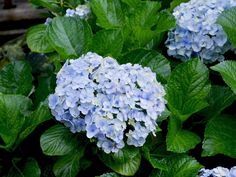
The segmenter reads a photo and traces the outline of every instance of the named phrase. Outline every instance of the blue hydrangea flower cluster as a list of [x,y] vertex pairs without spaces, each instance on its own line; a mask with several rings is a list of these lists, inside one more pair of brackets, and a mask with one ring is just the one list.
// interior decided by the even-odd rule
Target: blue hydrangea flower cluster
[[201,169],[200,172],[199,177],[236,177],[236,166],[234,167],[233,167],[230,169],[229,169],[222,167],[217,167],[211,170],[207,169]]
[[156,121],[165,108],[165,101],[164,97],[165,93],[163,86],[156,80],[156,74],[152,72],[150,68],[138,65],[126,64],[120,65],[112,58],[108,57],[104,58],[94,53],[89,52],[78,59],[67,61],[57,75],[57,85],[54,94],[49,95],[49,106],[53,115],[55,116],[56,120],[61,122],[70,128],[71,132],[86,132],[87,137],[97,140],[97,146],[107,153],[113,152],[117,152],[125,146],[125,143],[138,147],[142,146],[145,142],[147,136],[151,133],[155,134],[157,124]]
[[176,28],[171,30],[168,34],[168,38],[166,42],[166,45],[168,49],[168,55],[173,56],[182,60],[185,61],[193,57],[198,57],[202,59],[205,63],[210,63],[216,61],[220,61],[224,60],[224,53],[232,48],[223,29],[219,24],[215,24],[218,17],[223,11],[232,7],[236,5],[236,0],[192,0],[188,2],[180,4],[179,6],[174,9],[173,15],[175,16],[177,25]]
[[87,19],[89,16],[91,12],[90,7],[86,4],[84,5],[79,5],[75,8],[77,9],[67,9],[66,11],[66,15],[64,15],[70,17],[77,16],[78,16],[82,19]]

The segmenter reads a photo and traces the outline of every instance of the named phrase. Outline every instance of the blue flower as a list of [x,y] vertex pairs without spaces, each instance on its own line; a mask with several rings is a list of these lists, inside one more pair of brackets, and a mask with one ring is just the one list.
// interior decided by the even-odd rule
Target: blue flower
[[71,9],[67,9],[66,12],[66,16],[71,17],[69,16],[74,16],[75,12],[75,10]]
[[147,137],[151,132],[155,136],[156,125],[156,120],[165,109],[165,98],[164,100],[165,91],[163,87],[156,79],[156,75],[152,72],[150,68],[143,68],[142,66],[129,64],[120,65],[112,58],[108,57],[104,58],[94,53],[89,52],[78,59],[67,61],[57,75],[57,85],[54,94],[49,96],[49,106],[57,121],[65,124],[73,133],[80,132],[86,132],[87,137],[95,139],[97,146],[107,153],[113,153],[117,152],[125,146],[125,143],[138,147],[143,146]]
[[49,108],[51,109],[55,109],[58,103],[59,103],[59,99],[57,95],[50,95],[48,99],[49,101]]
[[86,130],[87,134],[86,134],[88,138],[91,138],[95,136],[99,131],[99,130],[96,126],[95,124],[92,124],[88,126],[87,125]]
[[194,57],[198,57],[202,59],[205,63],[210,63],[216,61],[220,61],[224,60],[224,53],[232,48],[230,43],[227,38],[227,36],[220,25],[216,23],[217,18],[223,11],[232,7],[236,6],[236,2],[233,0],[192,0],[188,2],[180,4],[179,6],[174,9],[173,15],[175,16],[177,25],[176,28],[171,30],[168,34],[168,38],[166,44],[168,51],[167,50],[168,55],[173,56],[180,59],[184,61]]
[[89,8],[88,4],[84,4],[86,5],[79,5],[75,8],[77,9],[68,9],[66,10],[66,14],[65,16],[71,17],[76,16],[80,17],[82,19],[87,19],[89,16],[91,12],[90,7]]
[[206,169],[204,168],[199,171],[199,177],[236,177],[236,166],[231,168],[232,169],[228,169],[223,167],[218,166],[220,167],[218,167],[211,169],[212,170]]
[[49,25],[52,20],[52,18],[48,17],[45,22],[44,24],[47,25]]
[[231,168],[229,173],[227,177],[236,177],[236,166]]

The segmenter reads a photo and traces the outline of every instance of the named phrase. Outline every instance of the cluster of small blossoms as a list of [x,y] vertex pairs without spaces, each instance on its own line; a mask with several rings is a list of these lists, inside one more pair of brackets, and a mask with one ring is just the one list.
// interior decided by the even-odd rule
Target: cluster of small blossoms
[[173,56],[182,60],[185,61],[193,57],[197,57],[201,58],[204,62],[209,63],[216,61],[220,61],[224,60],[224,53],[231,49],[231,46],[223,29],[220,25],[216,23],[218,17],[223,11],[232,7],[236,5],[236,0],[192,0],[188,2],[180,4],[179,6],[174,9],[173,15],[175,16],[177,25],[176,28],[171,30],[168,34],[168,38],[166,42],[166,45],[168,49],[168,55]]
[[236,177],[236,165],[234,168],[233,166],[230,170],[226,168],[222,167],[217,167],[211,170],[207,169],[201,169],[200,172],[199,177]]
[[78,16],[82,19],[87,19],[89,16],[91,12],[90,8],[89,6],[85,4],[86,5],[79,5],[75,8],[77,9],[67,9],[66,11],[66,15],[64,15],[70,17],[77,16]]
[[73,133],[84,131],[87,137],[95,139],[98,145],[105,153],[117,152],[125,146],[125,143],[139,147],[143,145],[149,133],[155,134],[157,124],[156,123],[157,119],[165,109],[165,102],[164,98],[165,92],[163,87],[156,79],[156,74],[152,72],[149,68],[138,65],[126,64],[120,65],[112,58],[108,57],[104,58],[94,53],[89,52],[78,59],[67,61],[57,75],[57,86],[54,94],[49,95],[49,106],[57,121],[64,123]]

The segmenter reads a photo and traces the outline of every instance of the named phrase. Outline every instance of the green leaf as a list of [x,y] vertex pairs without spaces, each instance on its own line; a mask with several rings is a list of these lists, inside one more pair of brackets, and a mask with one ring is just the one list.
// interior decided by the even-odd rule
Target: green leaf
[[233,158],[236,158],[236,138],[235,140],[236,131],[235,126],[236,128],[236,121],[235,117],[221,115],[209,121],[206,127],[204,136],[203,147],[202,145],[203,149],[202,155],[205,156],[213,156],[217,154],[223,154],[229,156]]
[[168,126],[168,132],[166,140],[167,146],[167,150],[178,153],[182,153],[194,148],[197,144],[199,144],[201,140],[199,136],[189,131],[185,130],[182,129],[182,122],[177,118],[173,116],[172,118],[171,116]]
[[217,86],[213,86],[209,95],[208,100],[209,106],[205,109],[202,111],[204,116],[208,117],[206,118],[211,118],[216,116],[220,114],[223,110],[229,106],[236,100],[236,96],[231,90],[229,87]]
[[31,3],[37,6],[41,6],[46,8],[55,13],[61,14],[62,16],[61,12],[63,11],[63,8],[62,8],[60,3],[62,3],[58,0],[30,0]]
[[224,61],[220,63],[210,68],[215,71],[220,72],[220,73],[223,78],[223,79],[228,86],[232,89],[235,94],[236,94],[236,61]]
[[82,20],[78,17],[61,17],[57,16],[59,17],[54,18],[48,27],[48,34],[47,32],[49,42],[52,47],[63,57],[65,58],[78,57],[84,53],[88,51],[92,38],[92,33],[89,25],[86,21]]
[[170,11],[173,11],[175,7],[179,6],[182,2],[183,3],[190,1],[188,0],[173,0],[170,5]]
[[121,0],[122,2],[128,5],[133,8],[135,8],[140,2],[140,0]]
[[153,70],[152,71],[156,73],[157,75],[158,80],[165,82],[167,81],[170,75],[171,71],[170,65],[168,60],[161,54],[153,50],[137,49],[130,52],[123,56],[121,60],[118,61],[121,63],[130,63],[134,64],[138,63],[142,65],[143,66],[149,67]]
[[107,154],[103,153],[99,156],[103,163],[110,168],[116,172],[122,175],[128,176],[132,176],[136,173],[139,168],[141,160],[141,155],[139,151],[140,150],[136,148],[126,147],[128,148],[124,148],[117,153],[113,154]]
[[180,120],[184,121],[190,117],[193,114],[208,106],[206,99],[210,91],[210,86],[208,76],[209,73],[207,67],[198,59],[194,59],[184,63],[178,65],[172,73],[168,81],[167,86],[167,98],[168,106],[173,115],[177,115],[180,119]]
[[48,53],[54,51],[54,50],[51,46],[48,41],[47,30],[46,32],[47,25],[41,24],[39,25],[37,25],[30,28],[27,33],[26,40],[28,46],[32,52],[43,53]]
[[75,9],[78,5],[83,3],[83,1],[81,0],[65,0],[64,3],[65,5],[66,3],[66,7],[71,7],[69,8]]
[[24,170],[23,168],[23,173],[25,177],[31,177],[33,173],[34,177],[40,177],[41,173],[41,171],[37,162],[35,159],[29,158],[25,165]]
[[157,25],[155,29],[155,31],[159,33],[164,32],[170,30],[170,29],[175,27],[176,23],[175,17],[168,11],[167,10],[163,10],[165,11],[160,11],[162,12],[158,13]]
[[37,126],[42,123],[50,119],[51,117],[51,115],[48,106],[46,102],[41,102],[40,104],[35,111],[31,112],[25,119],[24,125],[23,126],[22,131],[19,136],[17,140],[17,144],[18,144],[34,131]]
[[157,137],[151,139],[149,135],[149,137],[146,142],[142,149],[144,153],[144,157],[149,161],[153,168],[163,170],[167,170],[168,168],[168,157],[173,155],[172,152],[167,151],[166,148],[165,139],[159,136],[159,134],[157,134]]
[[7,94],[17,94],[28,95],[32,88],[32,81],[31,68],[29,64],[23,61],[16,61],[11,64],[6,65],[0,72],[0,92]]
[[167,159],[163,158],[157,158],[154,156],[150,156],[149,162],[150,162],[153,168],[163,170],[167,170],[168,168],[168,163]]
[[221,25],[226,33],[230,41],[234,46],[235,48],[236,46],[236,35],[235,37],[236,31],[235,27],[236,25],[236,7],[234,7],[228,10],[223,11],[220,15],[217,20],[217,23]]
[[80,170],[80,163],[81,159],[84,154],[84,152],[85,148],[80,147],[76,150],[71,152],[71,153],[64,156],[59,157],[59,158],[56,162],[53,167],[53,171],[56,177],[75,177]]
[[184,154],[182,154],[180,155],[172,156],[168,158],[168,170],[154,170],[154,171],[151,176],[152,177],[193,177],[197,176],[198,172],[202,167],[193,157],[188,156]]
[[[16,165],[13,159],[14,166],[10,169],[10,170],[7,177],[32,177],[32,173],[34,177],[40,177],[41,173],[40,167],[39,166],[36,160],[32,158],[28,158],[26,162],[26,163],[23,164],[23,167],[21,161],[19,161]],[[19,163],[19,166],[22,166],[22,168],[20,168],[17,166]]]
[[93,12],[96,15],[97,19],[97,24],[103,28],[108,29],[112,29],[123,26],[124,20],[124,16],[123,14],[120,0],[92,0],[90,4]]
[[[55,53],[51,53],[47,55],[48,60],[51,64],[52,62],[55,68],[54,72],[57,73],[59,72],[62,67],[62,63],[64,63],[67,59],[60,56],[58,53],[54,52]],[[54,83],[55,85],[55,82]],[[55,89],[55,86],[54,87]],[[37,93],[37,90],[36,91]]]
[[[131,16],[129,20],[132,25],[137,26],[149,28],[156,24],[157,22],[158,11],[161,7],[161,3],[160,2],[150,1],[141,1],[140,3],[139,1],[137,8],[136,6],[134,15]],[[150,18],[151,17],[153,18]]]
[[171,114],[171,113],[166,107],[165,109],[161,114],[159,118],[158,116],[157,122],[160,123],[168,118]]
[[40,139],[40,145],[44,154],[51,156],[60,156],[69,154],[72,151],[76,149],[78,145],[78,141],[76,137],[70,132],[68,128],[67,128],[62,125],[55,125],[43,133]]
[[119,175],[115,173],[106,173],[105,174],[98,176],[95,177],[119,177]]
[[53,92],[55,88],[56,78],[57,77],[53,74],[48,75],[50,76],[39,76],[37,80],[38,80],[38,87],[36,89],[35,94],[35,98],[36,96],[35,101],[34,99],[36,105],[37,105],[42,101],[43,101],[47,98],[49,94]]
[[18,137],[21,131],[25,121],[27,112],[32,105],[32,104],[31,100],[26,97],[19,95],[6,95],[0,94],[0,135],[5,144],[4,145],[0,145],[2,148],[10,149],[14,144]]
[[161,3],[160,2],[148,1],[142,1],[138,3],[137,7],[132,11],[128,15],[128,16],[124,32],[128,50],[129,49],[132,49],[140,47],[144,47],[154,39],[158,38],[160,35],[160,33],[156,31],[155,32],[155,28],[158,24],[158,11],[161,7]]
[[119,56],[120,56],[123,47],[123,43],[124,43],[122,31],[119,29],[115,30],[102,30],[96,33],[93,39],[92,47],[92,51],[93,51],[103,56],[111,56],[115,58]]

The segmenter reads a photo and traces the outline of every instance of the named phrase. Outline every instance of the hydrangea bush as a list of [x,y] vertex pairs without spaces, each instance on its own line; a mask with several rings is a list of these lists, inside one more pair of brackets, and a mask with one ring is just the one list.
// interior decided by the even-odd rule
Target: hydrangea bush
[[235,177],[236,153],[236,121],[235,117],[236,95],[236,74],[235,50],[236,44],[236,0],[162,0],[158,1],[140,0],[93,0],[89,1],[79,0],[31,0],[34,6],[48,10],[41,24],[31,27],[24,36],[7,43],[0,47],[0,176],[7,177],[68,177],[84,176],[89,177],[118,177],[122,176],[149,177]]
[[227,38],[227,36],[223,29],[221,25],[216,23],[218,17],[223,11],[231,8],[232,7],[236,6],[236,1],[232,0],[192,0],[188,2],[181,4],[174,9],[173,15],[175,16],[177,25],[175,29],[171,30],[168,34],[168,38],[166,42],[166,45],[168,49],[168,55],[173,56],[180,59],[184,61],[188,60],[194,57],[199,57],[207,63],[211,63],[217,61],[224,61],[224,53],[231,49],[231,45]]

